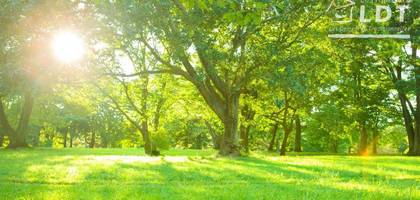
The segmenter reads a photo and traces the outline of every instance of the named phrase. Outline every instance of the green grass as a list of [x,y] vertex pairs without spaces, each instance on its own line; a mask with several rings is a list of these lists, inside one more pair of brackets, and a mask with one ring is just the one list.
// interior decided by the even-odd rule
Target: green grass
[[320,155],[297,155],[282,157],[270,154],[254,154],[248,157],[236,158],[218,158],[215,151],[172,150],[164,153],[165,157],[147,157],[138,149],[29,149],[16,151],[0,150],[0,199],[142,199],[334,199],[420,199],[420,158],[393,156],[361,157]]

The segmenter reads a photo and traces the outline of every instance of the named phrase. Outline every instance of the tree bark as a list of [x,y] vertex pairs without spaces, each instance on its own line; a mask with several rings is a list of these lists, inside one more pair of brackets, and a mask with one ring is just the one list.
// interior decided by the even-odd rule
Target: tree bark
[[[289,108],[290,108],[289,104],[289,100],[287,91],[284,91],[285,104],[282,122],[283,129],[284,131],[284,135],[280,150],[280,155],[282,156],[286,155],[287,146],[288,144],[288,140],[289,136],[293,129],[294,125],[294,116],[296,112],[296,110],[295,109],[293,114],[289,116]],[[288,120],[290,117],[290,122],[288,122]]]
[[224,132],[223,139],[221,147],[220,152],[221,155],[225,156],[229,155],[236,156],[240,155],[238,141],[238,136],[237,132],[238,128],[238,113],[239,99],[239,95],[231,95],[228,100],[227,107],[225,110],[225,113],[223,121],[224,127]]
[[373,133],[372,146],[372,154],[376,155],[378,151],[377,152],[379,137],[379,132],[376,130],[375,129]]
[[288,128],[285,128],[284,131],[284,135],[283,140],[281,145],[280,154],[282,156],[286,155],[287,146],[288,138],[291,132],[292,131]]
[[241,149],[246,152],[248,153],[249,151],[249,138],[248,136],[249,126],[247,126],[243,124],[241,124],[240,127],[240,137]]
[[247,153],[249,153],[249,132],[251,127],[250,123],[253,119],[255,115],[255,111],[247,104],[249,103],[245,103],[241,110],[241,114],[243,118],[243,121],[241,121],[240,129],[241,149]]
[[366,126],[364,122],[359,122],[360,134],[360,138],[359,147],[358,151],[359,155],[366,155],[368,153],[367,150],[368,140],[368,136]]
[[74,135],[70,134],[69,147],[72,148],[73,146],[73,136]]
[[[141,37],[140,40],[150,51],[154,55],[157,60],[169,68],[169,71],[173,74],[181,75],[193,84],[200,93],[206,103],[222,122],[224,126],[224,133],[219,154],[225,156],[230,155],[235,156],[240,155],[238,140],[238,107],[242,86],[242,84],[237,81],[244,79],[238,79],[234,81],[228,81],[223,79],[217,72],[216,66],[205,48],[209,47],[200,39],[193,37],[192,41],[196,48],[198,58],[204,70],[204,74],[198,71],[195,66],[191,63],[189,55],[182,51],[178,51],[176,57],[182,64],[184,69],[174,65],[159,55],[155,48],[150,45],[144,37]],[[174,42],[174,40],[169,40],[169,45],[176,47],[180,47],[178,42]],[[166,30],[172,33],[172,31]]]
[[272,152],[274,149],[274,147],[277,135],[278,125],[280,124],[276,123],[275,123],[272,129],[272,137],[269,144],[268,148],[269,149],[267,150]]
[[30,116],[31,116],[33,107],[34,99],[31,91],[26,91],[23,97],[23,106],[20,115],[20,117],[17,129],[15,130],[11,127],[4,110],[2,102],[0,97],[0,123],[4,130],[5,130],[9,137],[9,143],[8,148],[13,148],[28,147],[28,145],[26,141],[26,133],[28,128]]
[[63,134],[63,148],[66,148],[67,146],[67,135],[68,137],[67,129]]
[[[142,117],[141,124],[141,128],[140,130],[143,136],[145,153],[148,155],[154,156],[158,156],[160,153],[157,149],[156,145],[154,145],[152,139],[150,135],[149,126],[149,118],[147,114],[149,96],[149,92],[148,88],[149,84],[149,74],[145,74],[139,77],[142,79],[141,92],[141,111]],[[146,53],[145,48],[142,48],[142,53],[145,55],[140,59],[142,59],[141,63],[141,67],[143,70],[147,70],[145,56]],[[160,112],[160,110],[156,110],[156,112]],[[129,97],[128,93],[126,97]],[[136,106],[133,104],[132,102],[132,106]],[[156,120],[159,121],[158,117]]]
[[156,148],[153,144],[151,139],[150,137],[148,125],[147,121],[143,121],[142,124],[141,132],[143,137],[144,143],[144,149],[146,154],[149,155],[155,156],[159,155],[159,153]]
[[298,114],[296,114],[295,119],[295,124],[296,128],[295,133],[295,142],[294,151],[297,152],[302,152],[301,142],[302,138],[302,128],[300,118]]
[[3,101],[1,97],[0,98],[0,123],[1,127],[0,128],[2,128],[4,132],[4,134],[8,136],[9,138],[9,143],[10,141],[10,137],[15,134],[13,128],[11,127],[6,115],[5,110],[3,106]]
[[[154,127],[154,131],[158,131],[159,130],[160,122],[160,118],[162,111],[162,109],[166,101],[166,99],[162,96],[161,96],[156,107],[155,113],[154,114],[153,123]],[[163,83],[160,89],[162,91],[164,91],[166,87],[166,82],[163,82]]]
[[69,129],[67,126],[66,128],[62,128],[58,129],[59,133],[62,135],[63,139],[63,148],[66,148],[67,146],[68,128]]
[[407,155],[413,155],[414,153],[414,140],[415,130],[413,124],[413,119],[412,115],[414,115],[414,113],[410,113],[410,110],[415,113],[414,108],[410,109],[409,108],[407,104],[409,104],[408,100],[404,91],[400,87],[397,83],[402,80],[402,68],[399,64],[398,67],[397,65],[395,71],[391,68],[386,68],[392,80],[394,85],[397,90],[402,112],[404,124],[406,132],[408,139],[408,147],[409,151],[408,151]]
[[4,141],[4,134],[2,129],[0,127],[0,149],[3,145]]
[[418,65],[417,54],[417,45],[413,42],[415,41],[411,41],[412,43],[412,62],[415,70],[416,90],[416,106],[417,106],[415,114],[415,127],[414,142],[414,146],[412,155],[419,156],[420,156],[420,66]]
[[333,139],[330,141],[331,145],[331,149],[332,153],[338,153],[338,146],[339,148],[338,140],[334,138],[335,139]]
[[92,130],[90,143],[89,144],[89,148],[94,148],[95,147],[96,139],[96,134],[94,130]]
[[[275,141],[276,152],[279,153],[280,151],[281,146],[280,148],[281,145],[280,142],[281,138],[280,137],[281,133],[277,133],[277,137]],[[281,132],[281,129],[280,130]]]
[[69,133],[69,148],[73,148],[73,142],[75,134],[76,136],[77,129],[76,131],[76,126],[75,122],[72,122],[71,126],[70,124]]
[[400,103],[401,105],[404,123],[406,132],[408,139],[408,146],[409,150],[407,154],[409,155],[413,155],[414,153],[414,140],[415,130],[413,126],[413,120],[411,115],[410,112],[407,107],[407,103],[405,99],[403,98],[401,94],[399,94]]

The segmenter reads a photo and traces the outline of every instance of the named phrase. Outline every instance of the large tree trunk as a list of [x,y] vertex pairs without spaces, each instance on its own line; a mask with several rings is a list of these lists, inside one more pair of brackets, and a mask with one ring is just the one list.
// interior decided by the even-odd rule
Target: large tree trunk
[[302,138],[302,128],[300,118],[298,114],[296,114],[295,121],[296,128],[295,133],[295,142],[294,151],[297,152],[302,152],[301,142]]
[[28,147],[28,145],[25,140],[25,133],[23,132],[17,133],[19,132],[12,132],[12,134],[9,138],[10,140],[10,144],[9,142],[8,148],[15,148]]
[[34,99],[32,95],[31,91],[28,91],[24,94],[23,99],[23,106],[20,115],[20,117],[17,129],[15,131],[10,125],[10,124],[7,119],[2,103],[0,101],[0,119],[2,126],[5,130],[7,133],[9,137],[9,143],[8,148],[10,148],[28,147],[26,140],[26,133],[28,128],[30,116],[31,116],[33,107]]
[[150,135],[147,120],[146,120],[142,122],[142,126],[141,131],[143,137],[144,143],[144,149],[146,154],[149,155],[156,156],[160,154],[156,148],[153,144]]
[[275,123],[272,129],[272,136],[268,147],[268,151],[272,151],[274,150],[274,146],[276,141],[278,126],[280,124],[276,123]]
[[359,155],[366,155],[368,150],[368,136],[366,126],[364,122],[359,122],[360,134],[360,138],[359,147],[358,151]]
[[[398,81],[402,81],[402,68],[401,66],[397,66],[395,70],[396,75],[391,67],[388,69],[388,73],[389,73],[396,89],[397,89],[398,95],[399,98],[402,111],[404,123],[405,128],[408,139],[408,148],[409,150],[407,154],[409,155],[413,155],[414,153],[414,140],[415,130],[413,124],[413,120],[412,115],[414,115],[414,108],[410,107],[411,109],[409,109],[410,102],[409,102],[403,89],[398,85]],[[410,113],[410,110],[412,110],[413,113]]]
[[223,139],[220,151],[220,154],[225,156],[228,155],[236,156],[240,155],[238,141],[238,113],[239,99],[239,95],[230,95],[230,97],[227,102],[228,102],[226,106],[225,113],[223,121],[224,127],[224,132]]
[[415,130],[413,126],[412,116],[411,116],[409,111],[407,107],[407,103],[406,101],[400,93],[399,95],[400,103],[401,105],[404,123],[406,132],[408,139],[408,146],[409,150],[407,154],[409,155],[413,155],[414,153],[414,140]]
[[26,141],[26,136],[30,118],[33,109],[34,99],[31,91],[28,91],[24,96],[24,103],[20,118],[18,127],[16,133],[17,135],[15,143],[11,141],[11,144],[9,144],[9,147],[27,147],[28,145]]
[[416,91],[416,106],[417,106],[415,114],[415,127],[414,142],[414,146],[412,155],[419,156],[420,156],[420,67],[418,64],[417,51],[417,47],[413,40],[412,43],[412,62],[415,69]]

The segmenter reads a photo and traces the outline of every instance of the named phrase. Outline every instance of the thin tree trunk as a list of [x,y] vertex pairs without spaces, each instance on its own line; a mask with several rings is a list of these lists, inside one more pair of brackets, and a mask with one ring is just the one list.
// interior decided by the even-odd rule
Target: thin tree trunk
[[240,131],[241,145],[242,149],[247,153],[249,153],[250,149],[249,148],[249,133],[251,126],[249,125],[241,125],[240,127]]
[[242,124],[240,126],[240,135],[241,147],[245,152],[249,152],[248,134],[248,127]]
[[330,149],[332,153],[338,153],[338,148],[339,146],[338,139],[334,138],[333,137],[330,141],[331,148]]
[[297,152],[302,152],[301,142],[302,136],[302,128],[300,118],[298,114],[296,114],[295,121],[296,128],[295,133],[295,142],[294,151]]
[[96,139],[96,135],[95,131],[92,131],[91,138],[89,146],[89,148],[94,148],[95,147]]
[[276,123],[275,123],[272,129],[272,136],[268,147],[268,151],[273,151],[274,149],[274,147],[277,135],[278,125],[280,124]]
[[281,155],[283,156],[286,155],[287,146],[288,138],[291,132],[292,131],[288,128],[285,128],[284,131],[284,135],[283,140],[281,145],[280,154]]
[[367,151],[368,137],[366,126],[364,122],[359,122],[360,134],[359,150],[358,151],[359,155],[364,155],[368,153]]
[[379,137],[379,132],[376,130],[375,129],[373,133],[372,146],[372,154],[376,155],[378,151],[377,152]]
[[212,139],[213,147],[215,149],[220,149],[221,143],[221,135],[219,135],[210,123],[211,122],[205,121],[205,125],[206,125],[209,131],[210,135]]
[[[154,128],[155,131],[158,131],[160,123],[160,118],[162,110],[163,107],[166,101],[166,99],[162,97],[161,96],[156,107],[153,120]],[[165,90],[166,86],[166,82],[163,82],[162,87],[159,89],[163,92]]]
[[66,148],[67,146],[67,135],[68,135],[67,131],[63,133],[63,147]]
[[[279,132],[278,134],[277,132],[277,137],[275,141],[276,152],[278,152],[279,154],[280,150],[280,140],[281,138],[280,137],[281,133]],[[279,130],[281,131],[281,129]]]
[[[147,155],[159,155],[159,153],[152,143],[150,135],[149,136],[148,119],[143,114],[142,118],[143,117],[141,124],[139,124],[133,119],[124,111],[120,105],[112,96],[108,95],[108,96],[115,106],[125,117],[132,125],[136,127],[137,131],[138,129],[142,135],[142,136],[144,143],[144,150]],[[138,114],[142,114],[147,108],[147,104],[143,104],[142,109],[142,111],[137,111],[137,107],[136,106],[132,104],[131,99],[129,101],[132,106],[134,107]],[[127,98],[130,98],[128,95],[127,93]]]
[[68,129],[68,127],[64,128],[60,128],[59,130],[59,134],[60,132],[63,138],[63,148],[66,148],[67,146]]
[[[294,114],[290,116],[289,115],[289,102],[288,95],[287,91],[284,91],[285,103],[283,118],[282,127],[283,125],[284,135],[280,150],[280,155],[282,156],[286,155],[287,146],[288,144],[288,140],[289,136],[293,129],[294,125]],[[288,122],[288,118],[290,118],[290,122]]]
[[249,133],[251,126],[249,122],[251,122],[253,119],[255,115],[255,111],[246,103],[245,104],[241,110],[241,115],[242,115],[244,120],[242,121],[241,122],[240,129],[241,149],[245,151],[247,153],[249,153]]
[[70,134],[69,147],[72,148],[73,146],[73,136],[74,135]]

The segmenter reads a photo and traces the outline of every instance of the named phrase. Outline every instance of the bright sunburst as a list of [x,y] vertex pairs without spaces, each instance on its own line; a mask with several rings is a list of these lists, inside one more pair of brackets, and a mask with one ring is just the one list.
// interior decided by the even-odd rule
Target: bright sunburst
[[52,48],[54,55],[60,62],[67,63],[71,63],[80,60],[83,56],[85,52],[85,48],[84,43],[81,37],[76,34],[72,32],[60,32],[56,34],[55,33],[52,43]]

